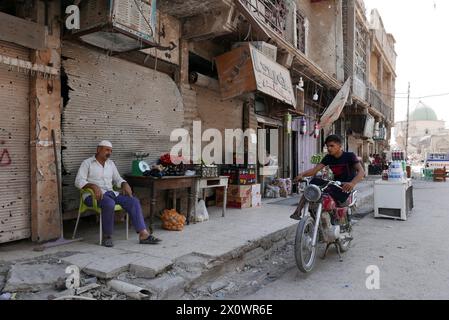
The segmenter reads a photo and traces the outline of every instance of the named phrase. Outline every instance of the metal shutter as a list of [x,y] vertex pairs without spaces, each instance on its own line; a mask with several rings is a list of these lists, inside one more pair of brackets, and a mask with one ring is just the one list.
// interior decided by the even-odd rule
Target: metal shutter
[[64,106],[62,123],[63,141],[62,161],[63,165],[63,208],[65,212],[79,208],[79,192],[74,185],[76,174],[83,160],[95,154],[97,143],[102,140],[110,140],[114,148],[112,159],[116,164],[121,175],[131,172],[131,168],[134,152],[150,152],[149,161],[153,161],[159,158],[161,154],[169,152],[172,146],[169,138],[172,130],[182,127],[184,118],[184,108],[180,92],[173,80],[167,75],[124,60],[106,55],[98,51],[69,42],[63,42],[63,66],[68,77],[69,95],[68,103]]
[[[0,243],[22,239],[30,237],[31,233],[30,190],[30,183],[29,120],[29,76],[15,69],[0,63]],[[6,42],[0,41],[0,54],[29,61],[29,50],[20,46]]]

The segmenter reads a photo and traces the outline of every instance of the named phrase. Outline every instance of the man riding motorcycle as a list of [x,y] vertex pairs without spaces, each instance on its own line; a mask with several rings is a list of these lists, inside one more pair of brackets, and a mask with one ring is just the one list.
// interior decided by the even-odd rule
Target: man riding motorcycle
[[[318,165],[314,168],[306,171],[298,175],[295,179],[295,181],[300,181],[305,177],[315,176],[315,175],[328,165],[334,174],[334,179],[341,182],[343,184],[341,189],[334,186],[330,186],[327,191],[327,192],[332,198],[340,203],[345,203],[356,185],[364,179],[365,172],[360,162],[355,154],[351,152],[344,152],[342,146],[342,139],[337,135],[331,135],[326,138],[325,143],[329,152]],[[291,218],[299,221],[301,217],[301,211],[305,202],[304,196],[300,199],[300,204]],[[324,185],[327,182],[318,178],[313,178],[310,183],[320,186]]]

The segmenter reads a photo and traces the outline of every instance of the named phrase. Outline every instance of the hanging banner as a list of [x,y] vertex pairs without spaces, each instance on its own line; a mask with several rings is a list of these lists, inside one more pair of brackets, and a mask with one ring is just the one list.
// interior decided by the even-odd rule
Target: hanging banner
[[339,118],[342,111],[349,97],[351,81],[351,77],[349,77],[341,89],[320,119],[320,127],[324,129],[328,128]]

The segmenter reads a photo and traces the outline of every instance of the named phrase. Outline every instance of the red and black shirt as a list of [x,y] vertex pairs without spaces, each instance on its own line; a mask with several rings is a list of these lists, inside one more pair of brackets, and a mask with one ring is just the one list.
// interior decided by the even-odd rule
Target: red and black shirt
[[351,182],[355,177],[357,173],[356,172],[355,165],[360,162],[355,154],[351,152],[343,152],[343,154],[338,158],[330,155],[326,155],[320,163],[326,166],[329,166],[332,171],[334,175],[334,180],[342,182]]

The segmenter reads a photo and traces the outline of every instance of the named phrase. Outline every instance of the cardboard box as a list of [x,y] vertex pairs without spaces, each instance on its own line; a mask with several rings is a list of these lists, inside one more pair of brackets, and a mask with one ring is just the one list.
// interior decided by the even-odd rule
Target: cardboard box
[[251,193],[253,197],[256,196],[260,196],[261,194],[261,185],[259,184],[256,184],[252,185],[252,191]]
[[252,187],[251,185],[229,185],[227,195],[233,197],[251,197]]
[[262,199],[261,195],[258,195],[254,196],[253,194],[251,201],[251,207],[258,208],[262,207]]
[[228,197],[227,202],[227,207],[236,208],[241,208],[239,209],[246,208],[250,208],[251,206],[251,197]]
[[[227,200],[227,207],[236,208],[250,208],[251,206],[251,197],[235,197],[231,196],[230,198],[228,195]],[[216,204],[216,206],[221,207],[223,206],[223,197],[220,197],[222,198],[217,197]]]

